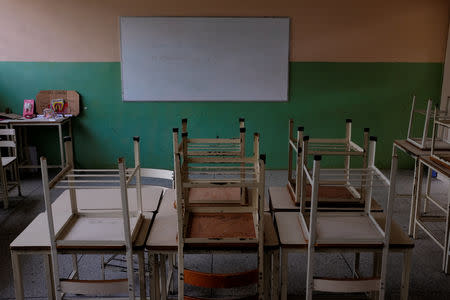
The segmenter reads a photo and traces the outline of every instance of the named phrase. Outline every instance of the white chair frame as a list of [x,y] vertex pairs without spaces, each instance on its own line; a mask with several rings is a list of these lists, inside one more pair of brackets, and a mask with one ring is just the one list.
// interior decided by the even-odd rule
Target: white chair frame
[[[185,244],[225,244],[229,243],[245,245],[251,243],[257,243],[258,263],[259,272],[257,290],[259,299],[264,300],[264,277],[263,273],[264,257],[264,220],[264,175],[265,165],[259,154],[259,134],[255,133],[254,138],[254,152],[252,157],[245,157],[245,130],[242,119],[240,119],[240,139],[188,139],[188,133],[185,125],[187,121],[183,120],[182,142],[178,144],[178,129],[174,127],[173,134],[174,160],[177,215],[178,219],[178,300],[184,300],[184,260]],[[252,213],[256,238],[230,238],[214,239],[194,237],[187,238],[185,235],[190,213]],[[189,199],[189,188],[217,188],[218,186],[223,187],[241,187],[241,201],[234,206],[223,205],[219,206],[209,206],[205,204],[201,206],[193,206]],[[242,191],[249,188],[255,189],[255,196],[246,203]]]
[[[350,213],[338,212],[318,212],[318,193],[320,186],[336,184],[339,177],[341,182],[346,181],[347,175],[345,172],[339,175],[333,174],[321,174],[320,161],[322,156],[318,155],[314,156],[313,170],[311,175],[306,166],[303,166],[305,177],[312,187],[311,204],[311,209],[309,214],[309,225],[306,216],[308,216],[304,211],[300,210],[299,215],[300,223],[308,241],[307,270],[306,299],[312,299],[313,291],[338,292],[378,292],[379,299],[384,299],[385,293],[385,285],[387,269],[387,259],[389,251],[390,230],[393,211],[393,207],[395,191],[395,182],[397,166],[397,157],[393,155],[391,168],[390,181],[374,166],[376,138],[370,138],[368,165],[367,169],[358,169],[356,173],[360,180],[365,182],[367,198],[365,208],[363,213],[359,212]],[[357,278],[344,280],[335,278],[314,278],[314,252],[321,250],[319,245],[334,245],[339,245],[344,244],[347,251],[354,245],[354,253],[361,252],[360,244],[364,244],[370,246],[381,247],[381,272],[379,277],[375,278]],[[376,229],[377,234],[361,238],[356,238],[352,236],[348,236],[348,240],[340,238],[338,239],[328,238],[318,239],[317,232],[318,221],[322,218],[336,218],[334,219],[348,222],[353,218],[363,219]],[[372,189],[379,185],[375,182],[380,182],[382,186],[389,188],[389,194],[387,203],[387,207],[385,211],[386,219],[384,230],[380,227],[372,215],[370,207]]]
[[[133,259],[133,241],[140,227],[142,220],[142,203],[139,150],[139,137],[134,137],[134,145],[135,167],[131,169],[126,169],[124,158],[118,158],[118,170],[112,169],[75,169],[74,165],[71,141],[71,137],[65,137],[65,147],[67,162],[65,168],[49,182],[47,161],[45,157],[41,157],[41,163],[44,197],[49,227],[52,265],[56,299],[62,299],[65,293],[104,296],[109,296],[121,293],[128,293],[128,299],[135,299]],[[63,246],[83,249],[83,247],[98,247],[100,243],[106,247],[125,247],[127,266],[127,280],[60,280],[59,273],[58,253]],[[81,239],[63,240],[64,235],[71,230],[78,217],[89,218],[122,219],[124,234],[124,240],[101,241],[90,239],[79,238]],[[110,188],[117,189],[118,184],[120,187],[122,209],[112,212],[108,208],[104,211],[100,210],[79,212],[77,205],[76,189],[100,189]],[[54,216],[51,201],[50,190],[55,188],[70,189],[70,204],[71,214],[62,228],[56,231],[54,225]],[[135,177],[137,210],[130,213],[129,209],[127,189]],[[130,224],[130,215],[135,218],[134,228]],[[78,272],[76,264],[74,264],[76,274]],[[99,176],[108,178],[99,180]],[[110,184],[106,186],[102,184]]]
[[[407,141],[415,146],[423,150],[434,148],[444,150],[450,149],[445,143],[440,145],[436,145],[437,138],[436,135],[438,135],[441,141],[444,131],[435,132],[430,138],[429,131],[430,123],[434,124],[434,119],[439,118],[437,119],[449,117],[449,111],[448,111],[450,102],[448,98],[445,106],[445,110],[440,110],[435,106],[434,115],[432,109],[433,103],[431,99],[427,99],[427,105],[425,110],[417,109],[416,106],[416,97],[414,94],[412,101],[409,123],[408,122]],[[423,126],[421,137],[413,137],[413,132],[414,121],[417,115],[423,115],[425,119]]]
[[[307,159],[308,155],[344,156],[344,169],[347,173],[350,172],[351,157],[361,157],[363,162],[363,168],[367,168],[369,132],[369,128],[364,128],[364,133],[363,137],[364,143],[363,147],[359,146],[356,142],[352,141],[352,119],[346,119],[345,138],[327,139],[329,138],[316,138],[312,139],[304,135],[304,127],[301,126],[297,128],[297,135],[294,139],[293,132],[293,122],[292,118],[289,122],[288,173],[288,182],[287,186],[290,193],[294,197],[294,202],[298,205],[303,201],[306,196],[306,181],[303,175],[303,166],[307,165]],[[362,203],[366,202],[364,192],[360,193],[351,183],[347,175],[347,185],[344,185],[352,195]],[[293,162],[295,162],[295,170],[292,169]],[[293,161],[293,153],[297,154]],[[292,176],[295,171],[295,178]]]

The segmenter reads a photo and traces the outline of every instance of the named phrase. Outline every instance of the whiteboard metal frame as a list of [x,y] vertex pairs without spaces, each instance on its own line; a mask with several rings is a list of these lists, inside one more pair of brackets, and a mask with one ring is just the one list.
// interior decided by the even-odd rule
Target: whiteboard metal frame
[[[121,74],[121,90],[122,102],[179,102],[183,103],[194,102],[203,102],[207,103],[214,102],[261,102],[267,103],[268,102],[283,103],[289,101],[289,92],[290,56],[291,48],[290,50],[291,21],[291,17],[287,16],[170,16],[164,15],[166,16],[119,16],[118,19],[119,47],[120,62]],[[236,99],[224,100],[198,100],[194,99],[188,100],[169,100],[165,99],[155,100],[124,100],[123,73],[123,66],[122,61],[123,57],[122,44],[122,32],[121,27],[123,18],[192,18],[205,18],[240,19],[262,19],[266,18],[277,19],[287,19],[288,23],[288,42],[289,44],[287,48],[287,70],[286,91],[285,100],[262,100],[258,99],[250,100],[240,100]]]

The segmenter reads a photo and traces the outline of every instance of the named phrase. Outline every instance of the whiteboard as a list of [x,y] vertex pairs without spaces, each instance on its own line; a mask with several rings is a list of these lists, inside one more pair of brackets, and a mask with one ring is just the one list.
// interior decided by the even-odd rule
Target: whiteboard
[[123,101],[288,101],[289,28],[289,18],[197,17],[120,17],[120,26],[122,91]]

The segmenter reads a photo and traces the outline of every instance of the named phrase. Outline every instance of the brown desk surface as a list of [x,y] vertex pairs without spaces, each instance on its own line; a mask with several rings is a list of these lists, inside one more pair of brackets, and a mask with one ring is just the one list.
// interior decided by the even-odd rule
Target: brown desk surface
[[[394,140],[394,145],[400,148],[404,151],[409,155],[415,157],[430,156],[431,150],[429,149],[421,149],[412,144],[406,140]],[[436,151],[436,153],[449,153],[450,151],[450,150],[438,150],[440,151]]]
[[[303,248],[306,250],[308,243],[304,236],[303,231],[300,224],[298,212],[275,212],[276,227],[279,235],[281,248]],[[414,241],[405,234],[399,225],[394,220],[392,223],[390,241],[390,248],[410,248],[414,247]],[[372,214],[382,229],[384,228],[385,217],[383,213],[378,212]],[[341,245],[336,245],[337,249]]]
[[[160,206],[158,210],[158,214],[170,215],[171,214],[177,214],[176,209],[176,190],[172,189],[166,189],[162,198]],[[265,201],[264,210],[264,212],[268,212],[270,211],[268,203],[268,201]]]
[[432,169],[438,172],[447,177],[450,177],[450,168],[447,167],[442,163],[437,162],[430,157],[432,156],[422,156],[424,157],[420,157],[420,161]]
[[[354,210],[359,208],[362,210],[363,208],[357,199],[342,198],[341,196],[347,194],[341,191],[342,189],[338,187],[324,187],[319,189],[319,210]],[[275,212],[282,211],[299,211],[299,206],[296,206],[292,200],[291,196],[286,186],[273,186],[269,188],[269,201],[270,209]],[[382,211],[382,207],[372,198],[372,211]],[[354,201],[355,206],[352,205]],[[347,190],[344,186],[343,189]]]
[[[150,250],[171,251],[177,251],[178,247],[177,236],[177,217],[176,210],[173,209],[175,213],[171,214],[168,213],[164,214],[157,213],[156,215],[147,240],[146,248]],[[265,233],[264,238],[264,247],[278,247],[279,243],[278,239],[270,213],[265,213],[264,220],[264,229]]]

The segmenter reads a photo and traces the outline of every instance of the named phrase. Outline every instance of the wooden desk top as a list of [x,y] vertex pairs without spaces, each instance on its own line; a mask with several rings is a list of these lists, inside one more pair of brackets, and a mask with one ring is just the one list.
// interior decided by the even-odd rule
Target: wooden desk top
[[442,163],[437,162],[430,157],[432,156],[424,156],[419,158],[421,162],[429,167],[434,170],[440,173],[448,178],[450,177],[450,168],[447,167]]
[[[394,146],[396,146],[400,148],[409,155],[413,157],[431,156],[430,155],[431,151],[430,148],[426,149],[421,149],[412,144],[406,140],[394,140]],[[443,150],[436,151],[436,153],[449,153],[450,151],[450,150],[446,150],[442,149]]]
[[163,195],[158,211],[158,216],[166,216],[177,215],[177,212],[175,204],[176,202],[176,191],[173,189],[166,189]]
[[[47,213],[40,213],[10,245],[10,250],[21,251],[50,251],[50,238],[48,230]],[[153,217],[153,213],[146,213],[139,232],[136,238],[134,246],[138,249],[144,246],[147,234]],[[54,223],[56,231],[59,231],[66,222],[70,215],[70,212],[59,212],[58,214],[54,214]],[[96,250],[92,247],[89,247],[88,250]],[[119,250],[123,249],[123,246],[116,249]],[[111,248],[107,247],[109,249],[116,250]]]
[[[116,189],[77,189],[76,193],[78,208],[80,211],[87,210],[98,210],[107,208],[113,210],[121,210],[121,203],[120,188]],[[164,189],[163,187],[146,185],[142,187],[142,196],[143,212],[157,212]],[[70,190],[65,190],[52,205],[53,209],[56,211],[70,210]],[[128,195],[129,209],[133,211],[137,210],[136,197],[136,188],[128,188]]]
[[[10,245],[11,250],[36,251],[48,251],[50,248],[50,240],[48,230],[48,226],[46,213],[45,212],[38,215]],[[112,198],[106,199],[109,203],[119,203],[118,206],[120,209],[120,194],[118,190],[110,189],[97,190],[95,189],[79,190],[81,193],[78,198],[80,210],[87,209],[97,209],[104,206],[105,200],[104,193],[112,193]],[[56,232],[60,229],[70,216],[69,191],[64,191],[55,201],[52,205]],[[155,209],[158,207],[162,192],[165,188],[150,186],[143,187],[143,203],[144,209]],[[135,247],[139,248],[144,246],[146,239],[154,214],[152,211],[144,211],[144,220],[135,242]],[[102,197],[92,196],[101,193]],[[97,202],[91,199],[101,199]],[[132,193],[129,190],[129,197]],[[88,192],[92,194],[88,197]]]
[[[300,223],[298,212],[275,212],[276,228],[277,228],[280,240],[280,244],[282,248],[297,248],[306,250],[308,246],[308,243],[304,236]],[[414,241],[405,234],[399,225],[394,220],[392,223],[390,241],[390,248],[410,248],[414,247]],[[373,213],[373,216],[383,230],[385,223],[385,217],[383,213]],[[334,247],[338,248],[342,245],[327,245],[327,247]]]
[[[342,196],[347,194],[340,190],[336,190],[340,187],[323,187],[319,189],[319,210],[350,211],[359,210],[363,210],[364,208],[357,199],[350,199],[342,197]],[[299,211],[299,206],[296,206],[292,200],[291,196],[287,187],[285,186],[273,186],[269,188],[269,204],[271,211],[277,212],[286,211]],[[372,198],[372,211],[382,211],[382,207]],[[347,189],[343,187],[343,189]]]
[[[154,221],[147,240],[146,247],[149,250],[158,251],[177,251],[178,247],[177,236],[177,216],[175,211],[175,214],[156,214]],[[274,248],[278,247],[279,243],[271,215],[269,213],[265,213],[264,220],[264,229],[265,233],[264,238],[264,244],[265,248]]]

